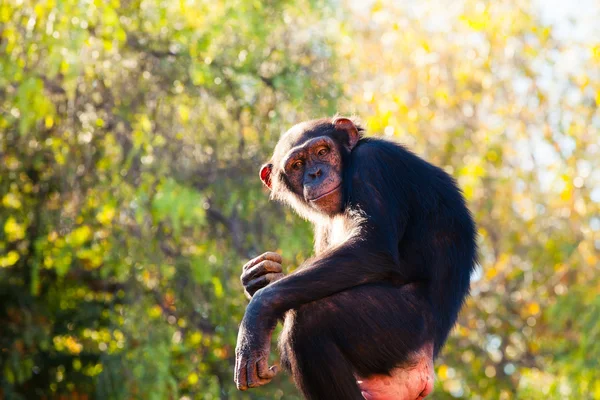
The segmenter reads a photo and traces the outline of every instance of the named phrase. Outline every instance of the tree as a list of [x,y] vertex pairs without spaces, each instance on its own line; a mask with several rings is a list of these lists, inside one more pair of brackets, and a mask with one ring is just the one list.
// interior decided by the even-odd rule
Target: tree
[[[238,276],[246,259],[283,234],[285,214],[273,206],[270,213],[261,212],[268,200],[255,176],[256,165],[289,121],[307,116],[298,110],[306,101],[322,112],[333,113],[337,87],[323,72],[334,59],[328,58],[330,46],[324,35],[298,36],[293,33],[314,29],[313,19],[327,11],[307,2],[274,1],[267,5],[244,2],[92,2],[61,1],[0,4],[1,33],[0,76],[0,155],[1,221],[0,252],[1,393],[10,398],[84,394],[101,398],[171,398],[184,395],[196,398],[280,398],[282,393],[275,385],[260,392],[243,395],[235,391],[231,371],[235,333],[245,305]],[[306,236],[280,243],[289,253],[308,246],[311,237],[305,227]],[[292,387],[286,380],[279,386]]]
[[600,172],[599,160],[600,40],[594,35],[575,40],[543,21],[529,0],[398,3],[390,0],[335,2],[277,0],[265,2],[192,0],[183,2],[135,1],[0,1],[0,397],[9,399],[72,397],[95,398],[299,399],[288,377],[281,375],[267,387],[242,393],[235,390],[232,378],[235,338],[246,303],[239,281],[242,264],[250,257],[267,250],[279,250],[289,271],[311,254],[312,233],[308,225],[269,200],[256,174],[282,131],[301,119],[355,112],[367,122],[369,134],[392,136],[457,177],[480,227],[481,267],[459,324],[437,364],[436,398],[600,398],[600,382],[595,379],[600,351],[595,339],[599,328]]

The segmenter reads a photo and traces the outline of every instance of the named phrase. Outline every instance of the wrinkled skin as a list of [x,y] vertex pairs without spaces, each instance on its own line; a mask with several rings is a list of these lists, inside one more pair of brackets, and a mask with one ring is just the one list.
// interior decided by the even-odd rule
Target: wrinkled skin
[[[407,368],[399,368],[392,371],[390,375],[377,375],[365,378],[357,377],[357,381],[365,400],[408,400],[423,399],[432,392],[435,379],[433,364],[433,345],[428,344],[415,355],[413,360],[414,366]],[[245,293],[249,299],[260,289],[284,277],[281,264],[283,258],[275,252],[267,252],[249,261],[244,265],[241,279]],[[244,389],[265,385],[270,382],[278,370],[277,365],[269,368],[267,362],[269,354],[269,347],[260,350],[259,362],[256,368],[247,368],[246,371],[252,371],[246,377],[238,376],[235,381],[246,385],[237,388]],[[265,343],[271,343],[269,338]],[[240,333],[239,337],[246,337]]]
[[320,137],[308,141],[302,145],[290,152],[283,162],[285,174],[294,192],[303,197],[305,201],[318,211],[331,215],[338,213],[342,210],[341,169],[341,157],[335,144],[331,138],[325,137]]
[[[260,177],[264,184],[275,193],[288,190],[297,196],[304,204],[308,204],[317,214],[332,216],[343,211],[342,176],[342,158],[339,146],[329,136],[320,136],[315,138],[299,139],[300,144],[285,150],[285,154],[281,155],[281,161],[279,165],[267,164],[261,168]],[[352,122],[342,118],[338,123],[340,130],[348,129],[349,135],[349,140],[345,147],[350,151],[359,139],[359,134]],[[300,136],[304,125],[300,124],[290,129],[285,135],[289,136]],[[271,178],[275,170],[275,175],[281,175],[285,177],[285,184],[276,179],[274,183]]]
[[284,276],[281,265],[282,259],[280,255],[274,252],[267,252],[255,258],[244,265],[241,279],[246,295],[249,300],[260,289],[280,279]]
[[[267,320],[264,315],[246,312],[240,327],[236,349],[235,381],[238,389],[243,390],[264,385],[271,381],[278,371],[277,366],[269,367],[268,362],[272,332],[276,324],[276,319],[271,322],[266,329],[249,331],[247,327],[255,326],[261,321]],[[280,254],[272,252],[267,252],[245,264],[241,278],[247,296],[250,300],[258,290],[283,277]]]
[[252,319],[249,324],[247,321],[242,323],[238,336],[238,341],[236,347],[236,354],[235,379],[238,389],[244,390],[250,388],[261,386],[271,381],[278,371],[276,366],[269,367],[268,362],[272,332],[273,328],[264,336],[260,334],[266,331],[251,332],[246,330],[246,326],[251,325]]

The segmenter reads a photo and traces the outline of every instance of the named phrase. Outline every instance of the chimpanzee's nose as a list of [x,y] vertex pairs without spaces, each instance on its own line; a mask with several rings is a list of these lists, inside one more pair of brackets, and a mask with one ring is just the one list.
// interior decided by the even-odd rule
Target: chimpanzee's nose
[[308,173],[310,174],[308,174],[311,179],[314,180],[322,175],[322,172],[320,167],[317,167]]

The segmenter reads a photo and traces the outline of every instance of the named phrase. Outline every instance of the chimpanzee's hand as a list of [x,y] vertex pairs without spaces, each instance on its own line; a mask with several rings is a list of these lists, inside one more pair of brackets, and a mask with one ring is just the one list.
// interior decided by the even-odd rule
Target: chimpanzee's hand
[[239,330],[236,348],[236,358],[234,378],[237,388],[243,391],[249,388],[258,387],[269,383],[277,373],[277,366],[269,367],[268,362],[272,334],[275,324],[271,322],[269,318],[261,318],[260,307],[252,307],[257,303],[253,300],[250,304],[243,319]]
[[244,265],[241,279],[246,296],[250,299],[256,291],[284,277],[281,264],[282,258],[279,254],[272,252],[265,252],[265,253],[251,260]]

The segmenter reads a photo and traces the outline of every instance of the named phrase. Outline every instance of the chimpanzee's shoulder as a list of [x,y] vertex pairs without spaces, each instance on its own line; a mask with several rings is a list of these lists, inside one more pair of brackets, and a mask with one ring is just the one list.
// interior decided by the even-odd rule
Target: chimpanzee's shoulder
[[365,163],[372,164],[389,165],[390,163],[394,164],[400,161],[407,161],[418,157],[402,145],[396,142],[379,138],[362,138],[353,150],[352,155],[353,163],[365,165]]

